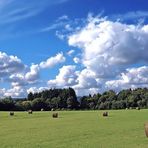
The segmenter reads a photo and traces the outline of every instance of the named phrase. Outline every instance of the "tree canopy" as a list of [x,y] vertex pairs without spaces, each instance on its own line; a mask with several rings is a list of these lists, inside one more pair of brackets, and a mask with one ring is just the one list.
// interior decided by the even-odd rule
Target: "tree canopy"
[[131,89],[121,90],[120,92],[116,93],[115,91],[111,90],[106,91],[102,94],[98,93],[93,95],[83,96],[78,98],[81,98],[78,100],[75,92],[73,88],[68,88],[66,89],[52,89],[46,90],[39,92],[33,93],[31,91],[28,95],[26,99],[15,99],[10,97],[6,97],[0,100],[0,110],[8,111],[13,110],[22,110],[22,111],[31,109],[34,110],[42,110],[40,109],[48,110],[55,109],[61,110],[65,109],[71,110],[75,109],[88,110],[94,110],[99,109],[97,110],[110,109],[117,109],[134,108],[138,107],[143,108],[148,108],[148,88],[138,88],[133,90]]

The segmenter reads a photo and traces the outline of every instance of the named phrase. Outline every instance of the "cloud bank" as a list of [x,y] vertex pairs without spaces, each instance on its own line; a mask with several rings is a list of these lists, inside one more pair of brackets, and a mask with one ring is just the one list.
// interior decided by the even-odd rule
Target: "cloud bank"
[[[63,27],[69,31],[67,35],[63,35],[67,37],[67,42],[71,49],[66,53],[67,57],[65,57],[63,53],[59,53],[56,55],[38,63],[27,66],[23,64],[19,58],[14,56],[10,56],[5,53],[0,53],[0,75],[1,81],[6,81],[11,83],[12,88],[10,89],[0,88],[0,96],[7,95],[20,96],[21,94],[33,91],[33,92],[38,91],[49,88],[56,88],[73,87],[76,91],[77,95],[86,95],[104,91],[106,90],[113,89],[117,91],[128,88],[144,87],[148,87],[148,24],[129,24],[124,22],[110,20],[106,18],[95,17],[90,14],[85,21],[85,26],[77,24],[76,29],[69,30],[69,26]],[[63,64],[59,69],[59,73],[53,79],[49,79],[46,85],[37,87],[36,86],[42,79],[39,72],[45,69],[53,68],[59,64]],[[63,63],[68,60],[65,58],[71,58],[70,64],[68,63]],[[66,18],[60,18],[63,19],[68,19]]]
[[[146,77],[148,73],[147,74],[148,54],[148,25],[136,24],[131,24],[123,23],[119,21],[112,21],[105,18],[94,17],[90,15],[88,16],[86,26],[80,28],[68,36],[68,43],[70,46],[78,48],[81,55],[81,59],[79,62],[75,57],[74,59],[75,63],[81,62],[84,68],[76,73],[79,73],[75,79],[76,84],[72,87],[76,89],[78,95],[88,93],[99,91],[104,91],[108,89],[113,89],[118,90],[131,87],[132,88],[140,87],[144,87],[148,86],[148,82]],[[58,85],[63,84],[59,81]],[[55,81],[56,80],[50,80],[50,82]]]

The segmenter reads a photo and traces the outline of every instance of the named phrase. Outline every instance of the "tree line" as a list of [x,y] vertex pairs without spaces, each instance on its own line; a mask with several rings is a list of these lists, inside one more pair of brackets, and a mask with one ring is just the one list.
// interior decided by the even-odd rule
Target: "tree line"
[[65,89],[53,89],[45,90],[41,92],[32,93],[30,92],[27,97],[28,98],[20,99],[16,99],[9,97],[4,98],[0,100],[0,110],[3,111],[8,111],[12,110],[21,111],[31,110],[38,111],[42,109],[47,110],[55,109],[56,110],[96,110],[115,109],[136,108],[136,107],[143,108],[147,108],[148,106],[148,88],[138,88],[133,90],[131,89],[121,90],[120,92],[116,93],[116,92],[112,90],[106,91],[103,93],[98,93],[93,95],[83,96],[78,99],[75,92],[73,88],[69,88]]

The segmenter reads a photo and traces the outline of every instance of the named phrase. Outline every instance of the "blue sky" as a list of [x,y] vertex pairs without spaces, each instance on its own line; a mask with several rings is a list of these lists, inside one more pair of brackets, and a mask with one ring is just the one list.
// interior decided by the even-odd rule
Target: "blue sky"
[[76,91],[77,95],[85,95],[104,91],[110,89],[118,91],[126,88],[147,87],[148,81],[147,77],[148,75],[148,54],[148,24],[148,11],[147,7],[148,3],[146,0],[120,0],[56,0],[53,1],[49,0],[34,0],[30,1],[26,0],[0,0],[0,72],[0,96],[24,97],[29,92],[40,91],[44,89],[55,88],[73,87]]

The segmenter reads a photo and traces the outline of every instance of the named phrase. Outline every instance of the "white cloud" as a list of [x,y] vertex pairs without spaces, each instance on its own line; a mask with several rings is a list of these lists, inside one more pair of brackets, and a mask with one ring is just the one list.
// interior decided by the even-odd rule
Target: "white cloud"
[[33,92],[31,93],[40,92],[44,90],[49,89],[48,87],[38,87],[40,88],[34,87],[29,87],[31,88],[27,89],[27,93]]
[[72,56],[74,54],[75,50],[69,50],[67,53],[67,55]]
[[56,79],[50,80],[48,82],[48,86],[52,88],[57,87],[67,87],[72,86],[76,84],[76,80],[77,76],[75,69],[76,71],[76,66],[72,65],[67,65],[69,66],[63,66],[63,67],[59,69],[59,73],[56,77]]
[[36,65],[33,64],[32,66],[31,64],[30,71],[25,74],[25,79],[29,82],[36,82],[39,78],[39,72],[40,70],[39,65],[36,64]]
[[[147,79],[148,71],[148,51],[148,25],[136,24],[128,24],[117,21],[111,21],[104,18],[100,18],[89,15],[86,26],[82,27],[81,26],[77,26],[75,31],[69,35],[68,40],[69,45],[81,49],[76,53],[79,57],[74,57],[73,59],[76,65],[69,65],[61,67],[57,76],[53,79],[49,80],[48,83],[48,88],[61,87],[73,87],[76,91],[78,95],[91,94],[100,91],[108,89],[112,89],[119,90],[125,88],[129,88],[144,87],[148,86],[148,77]],[[25,66],[22,63],[17,57],[11,56],[6,55],[1,53],[0,56],[0,70],[0,78],[2,79],[7,76],[11,83],[12,89],[8,90],[4,89],[0,89],[0,94],[10,94],[15,92],[17,97],[18,88],[22,89],[21,93],[25,87],[38,81],[40,70],[47,68],[51,68],[58,64],[65,62],[65,58],[63,53],[59,53],[55,56],[51,57],[44,61],[38,64],[33,64],[29,69],[25,69],[25,72],[23,71]],[[47,87],[32,87],[27,90],[27,92],[33,92],[40,91],[46,89]],[[74,53],[74,50],[71,50],[66,54],[70,56]],[[141,67],[135,68],[139,65],[146,65]],[[79,62],[82,65],[78,65]]]
[[64,16],[60,16],[57,20],[57,22],[64,21],[65,20],[69,20],[69,17],[66,15],[62,15]]
[[94,72],[87,70],[89,69],[85,69],[80,72],[78,74],[77,83],[78,81],[77,85],[74,86],[74,88],[79,88],[77,89],[82,88],[80,89],[84,88],[83,89],[93,88],[97,88],[98,86],[96,78],[95,80],[96,77]]
[[[78,84],[74,88],[78,86],[84,90],[84,92],[90,88],[95,89],[105,89],[103,88],[109,89],[112,85],[116,85],[116,90],[120,85],[120,89],[127,87],[135,88],[135,85],[139,86],[140,81],[147,81],[142,74],[137,78],[132,74],[123,75],[123,74],[129,67],[133,67],[133,65],[142,63],[146,65],[148,64],[148,25],[141,25],[128,24],[122,23],[118,21],[110,21],[105,18],[92,17],[91,14],[88,18],[88,22],[86,26],[81,28],[80,30],[75,32],[69,36],[68,41],[69,45],[76,47],[81,49],[81,53],[82,57],[81,61],[85,69],[80,72],[78,79]],[[121,73],[125,80],[114,80],[115,78],[119,79],[118,78]],[[133,80],[133,83],[130,84],[126,82],[129,78],[130,77],[129,81]],[[87,71],[94,75],[87,75]],[[145,82],[144,86],[148,85]]]
[[[20,0],[22,1],[14,0],[1,0],[0,3],[0,20],[4,20],[0,22],[0,24],[5,24],[14,22],[27,19],[31,17],[35,16],[40,13],[44,10],[49,6],[51,6],[61,4],[66,2],[69,0],[55,0],[53,1],[49,0],[39,1],[41,0],[31,1],[30,0],[29,5],[27,5],[25,4],[29,2],[26,0]],[[64,16],[63,17],[64,19]],[[65,17],[66,19],[66,16]]]
[[18,97],[22,96],[23,97],[27,96],[26,95],[25,91],[22,87],[18,86],[16,86],[12,88],[4,91],[6,92],[2,95],[5,96]]
[[65,62],[66,59],[65,58],[63,54],[64,53],[58,53],[56,56],[48,58],[46,61],[40,63],[40,67],[43,68],[50,68],[60,63],[61,63]]
[[126,72],[120,74],[122,75],[116,80],[111,80],[106,82],[106,87],[109,88],[110,88],[118,90],[125,88],[123,89],[130,88],[143,87],[147,87],[148,85],[148,66],[141,66],[143,67],[133,68],[127,69]]
[[12,88],[8,89],[4,88],[0,89],[0,97],[10,97],[8,96],[15,97],[26,97],[27,93],[26,93],[25,89],[20,86],[13,86]]
[[[148,46],[148,25],[144,25],[140,24],[137,25],[133,24],[128,24],[117,21],[111,21],[106,18],[92,17],[94,16],[90,15],[88,17],[86,26],[83,27],[77,26],[75,31],[69,35],[68,40],[69,45],[75,47],[82,49],[79,51],[81,54],[77,53],[83,58],[74,57],[73,59],[75,63],[82,63],[83,69],[79,71],[73,70],[71,73],[67,72],[68,67],[62,67],[59,73],[55,79],[47,81],[50,87],[62,87],[69,86],[68,81],[69,83],[69,75],[74,76],[70,85],[72,87],[75,89],[78,95],[93,93],[99,91],[104,91],[105,89],[109,89],[113,88],[117,90],[124,88],[134,88],[140,86],[147,86],[147,83],[142,83],[147,81],[147,80],[142,73],[134,75],[131,71],[133,70],[131,68],[129,72],[129,67],[134,67],[134,65],[143,63],[143,65],[148,65],[148,56],[147,52]],[[145,72],[144,68],[137,69]],[[68,51],[70,55],[72,54],[70,53],[74,51]],[[138,75],[138,77],[135,76]]]
[[5,90],[6,92],[5,88],[3,88],[1,89],[0,87],[0,97],[4,96]]
[[132,11],[134,12],[130,12],[123,14],[116,15],[113,17],[117,18],[120,18],[122,20],[129,20],[133,19],[144,18],[148,17],[148,11]]
[[27,83],[27,79],[26,81],[25,78],[23,74],[18,73],[16,74],[12,74],[8,79],[8,81],[10,81],[12,86],[23,86],[27,85],[28,81]]
[[95,94],[96,94],[101,91],[100,90],[99,88],[91,88],[85,89],[86,88],[81,89],[83,88],[76,89],[78,88],[74,88],[76,92],[77,96],[86,96],[90,94],[92,95]]
[[39,74],[40,70],[38,65],[36,64],[37,65],[32,64],[28,72],[13,74],[8,77],[10,78],[7,78],[7,81],[12,83],[10,84],[14,87],[18,86],[19,87],[24,87],[29,85],[30,84],[37,84],[35,83],[39,82],[39,78],[40,76]]
[[73,60],[76,64],[80,63],[80,59],[78,57],[74,57]]
[[48,61],[42,62],[41,61],[40,65],[36,64],[32,64],[29,69],[25,69],[28,71],[21,73],[11,74],[7,80],[12,83],[10,84],[14,87],[15,86],[26,86],[30,84],[35,84],[39,82],[40,80],[40,72],[42,68],[49,68],[53,67],[58,64],[62,62],[64,62],[65,58],[62,53],[60,53],[55,56],[56,57],[51,57],[46,60]]
[[[53,57],[48,58],[47,60],[42,62],[39,64],[33,64],[29,67],[23,64],[19,58],[15,56],[9,55],[8,55],[5,53],[0,52],[0,80],[3,84],[7,82],[9,87],[10,86],[12,87],[7,89],[4,88],[0,89],[0,96],[9,96],[16,97],[23,96],[23,97],[27,94],[27,90],[29,87],[38,83],[38,84],[42,82],[40,79],[40,71],[43,69],[48,68],[52,68],[56,65],[65,61],[65,58],[62,52]],[[36,90],[41,90],[45,89],[45,87],[41,87]]]
[[13,74],[20,72],[22,72],[24,70],[25,66],[18,57],[10,55],[10,56],[5,53],[1,52],[0,53],[0,77],[5,77],[10,75]]
[[82,49],[83,61],[84,66],[93,71],[97,73],[103,73],[100,75],[104,75],[104,76],[108,73],[112,74],[112,72],[107,72],[110,71],[112,70],[108,67],[114,68],[115,72],[122,66],[127,66],[130,64],[135,64],[139,62],[143,61],[147,63],[148,61],[148,53],[147,55],[148,44],[147,40],[148,38],[147,25],[139,27],[135,25],[131,25],[123,24],[119,22],[114,22],[97,18],[92,18],[89,22],[86,27],[82,28],[79,32],[73,34],[73,35],[69,36],[69,45],[71,45]]
[[[144,30],[143,26],[139,27],[139,28],[135,25],[131,25],[123,24],[119,22],[114,22],[105,20],[103,21],[95,18],[96,19],[91,20],[86,27],[81,29],[82,30],[70,36],[69,37],[69,45],[71,45],[83,49],[83,62],[86,67],[87,67],[91,66],[89,64],[91,63],[93,58],[95,58],[95,60],[94,61],[99,63],[99,64],[98,68],[101,64],[110,66],[116,65],[120,65],[133,64],[142,60],[147,61],[148,54],[146,54],[147,52],[148,44],[147,40],[148,36],[148,32],[144,31]],[[132,54],[129,54],[129,50],[130,52]]]

